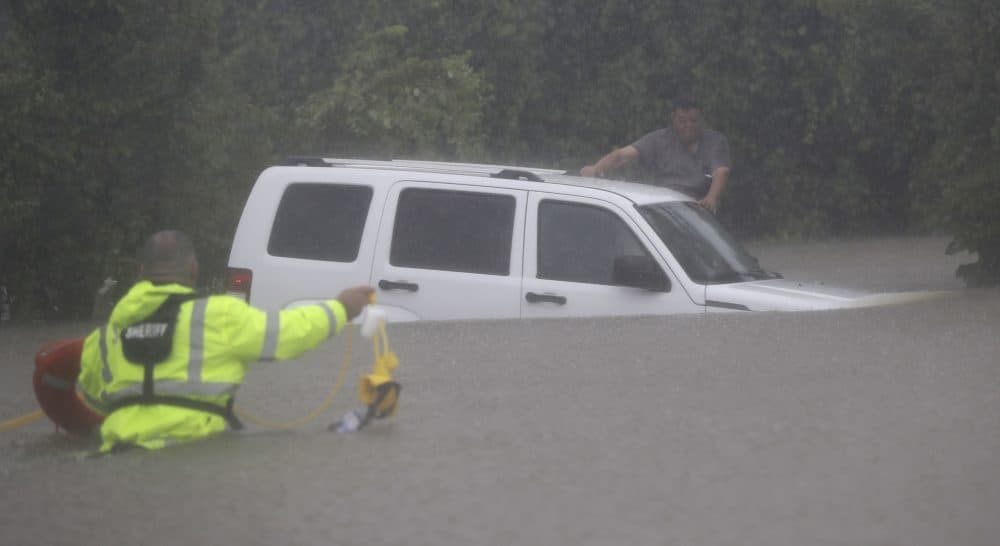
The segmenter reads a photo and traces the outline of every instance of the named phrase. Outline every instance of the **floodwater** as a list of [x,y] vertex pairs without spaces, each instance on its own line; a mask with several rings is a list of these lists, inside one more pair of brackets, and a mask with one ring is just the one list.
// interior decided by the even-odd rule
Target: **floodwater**
[[[927,237],[817,243],[750,245],[762,264],[791,278],[875,290],[949,290],[943,298],[886,307],[810,313],[770,313],[675,317],[405,324],[389,326],[393,347],[402,359],[397,375],[404,385],[398,416],[351,435],[326,432],[326,425],[356,404],[356,377],[370,365],[371,345],[355,334],[347,383],[321,418],[288,432],[251,427],[247,432],[157,452],[134,451],[103,458],[84,458],[87,446],[60,435],[45,421],[0,435],[0,543],[13,545],[200,544],[291,545],[733,545],[996,546],[1000,537],[1000,290],[964,290],[952,271],[969,257],[943,255],[946,239]],[[347,336],[298,361],[263,366],[252,374],[240,395],[241,411],[276,421],[308,414],[335,384]],[[88,324],[20,325],[0,331],[0,421],[35,410],[30,384],[32,354],[47,341],[83,334]]]

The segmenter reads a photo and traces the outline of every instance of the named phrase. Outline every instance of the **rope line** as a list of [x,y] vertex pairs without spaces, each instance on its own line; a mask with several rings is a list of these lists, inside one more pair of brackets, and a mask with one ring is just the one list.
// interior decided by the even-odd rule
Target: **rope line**
[[42,410],[37,410],[37,411],[0,423],[0,432],[4,432],[18,428],[42,419],[46,416]]
[[354,327],[348,324],[349,331],[347,337],[344,358],[334,384],[324,400],[314,409],[303,417],[285,422],[272,422],[246,413],[234,407],[234,411],[238,417],[260,427],[278,430],[284,430],[293,429],[308,423],[315,419],[332,404],[344,381],[352,354],[352,346]]

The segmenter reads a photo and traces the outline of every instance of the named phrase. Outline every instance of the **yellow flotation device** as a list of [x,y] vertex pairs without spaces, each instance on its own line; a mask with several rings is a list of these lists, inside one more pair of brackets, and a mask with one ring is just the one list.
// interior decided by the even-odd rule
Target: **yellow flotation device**
[[401,385],[391,377],[399,362],[399,357],[391,350],[385,326],[385,313],[375,305],[374,294],[362,320],[361,332],[363,336],[372,338],[374,359],[371,372],[362,376],[358,386],[358,392],[361,402],[366,406],[364,410],[353,410],[344,415],[340,420],[330,425],[327,429],[338,432],[349,432],[361,429],[373,419],[381,419],[394,415],[397,409]]
[[372,372],[361,377],[358,388],[360,400],[369,408],[368,412],[373,418],[381,419],[395,414],[401,385],[392,379],[392,372],[397,368],[399,361],[398,356],[391,350],[385,327],[384,317],[378,315],[377,311],[370,310],[377,316],[377,326],[376,333],[373,337],[373,349],[374,359]]

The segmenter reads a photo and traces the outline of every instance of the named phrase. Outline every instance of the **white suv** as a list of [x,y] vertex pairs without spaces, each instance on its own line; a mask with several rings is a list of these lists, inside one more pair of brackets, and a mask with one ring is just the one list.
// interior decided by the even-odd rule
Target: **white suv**
[[229,292],[246,298],[252,305],[273,310],[318,301],[350,285],[367,284],[377,287],[377,300],[392,321],[638,315],[734,311],[831,309],[872,303],[864,294],[825,287],[807,288],[764,270],[709,213],[683,194],[655,186],[571,176],[562,171],[493,165],[406,161],[301,158],[263,170],[250,194],[236,232],[230,256]]

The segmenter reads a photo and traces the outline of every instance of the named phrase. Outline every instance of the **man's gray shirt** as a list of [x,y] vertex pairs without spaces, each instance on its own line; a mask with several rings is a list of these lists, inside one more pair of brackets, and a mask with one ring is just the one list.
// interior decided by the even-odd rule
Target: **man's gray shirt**
[[665,128],[647,134],[632,144],[639,152],[639,165],[646,180],[655,185],[676,189],[699,199],[706,195],[711,184],[713,171],[719,167],[730,167],[730,154],[728,142],[725,136],[715,130],[703,129],[695,152],[690,152],[671,128]]

